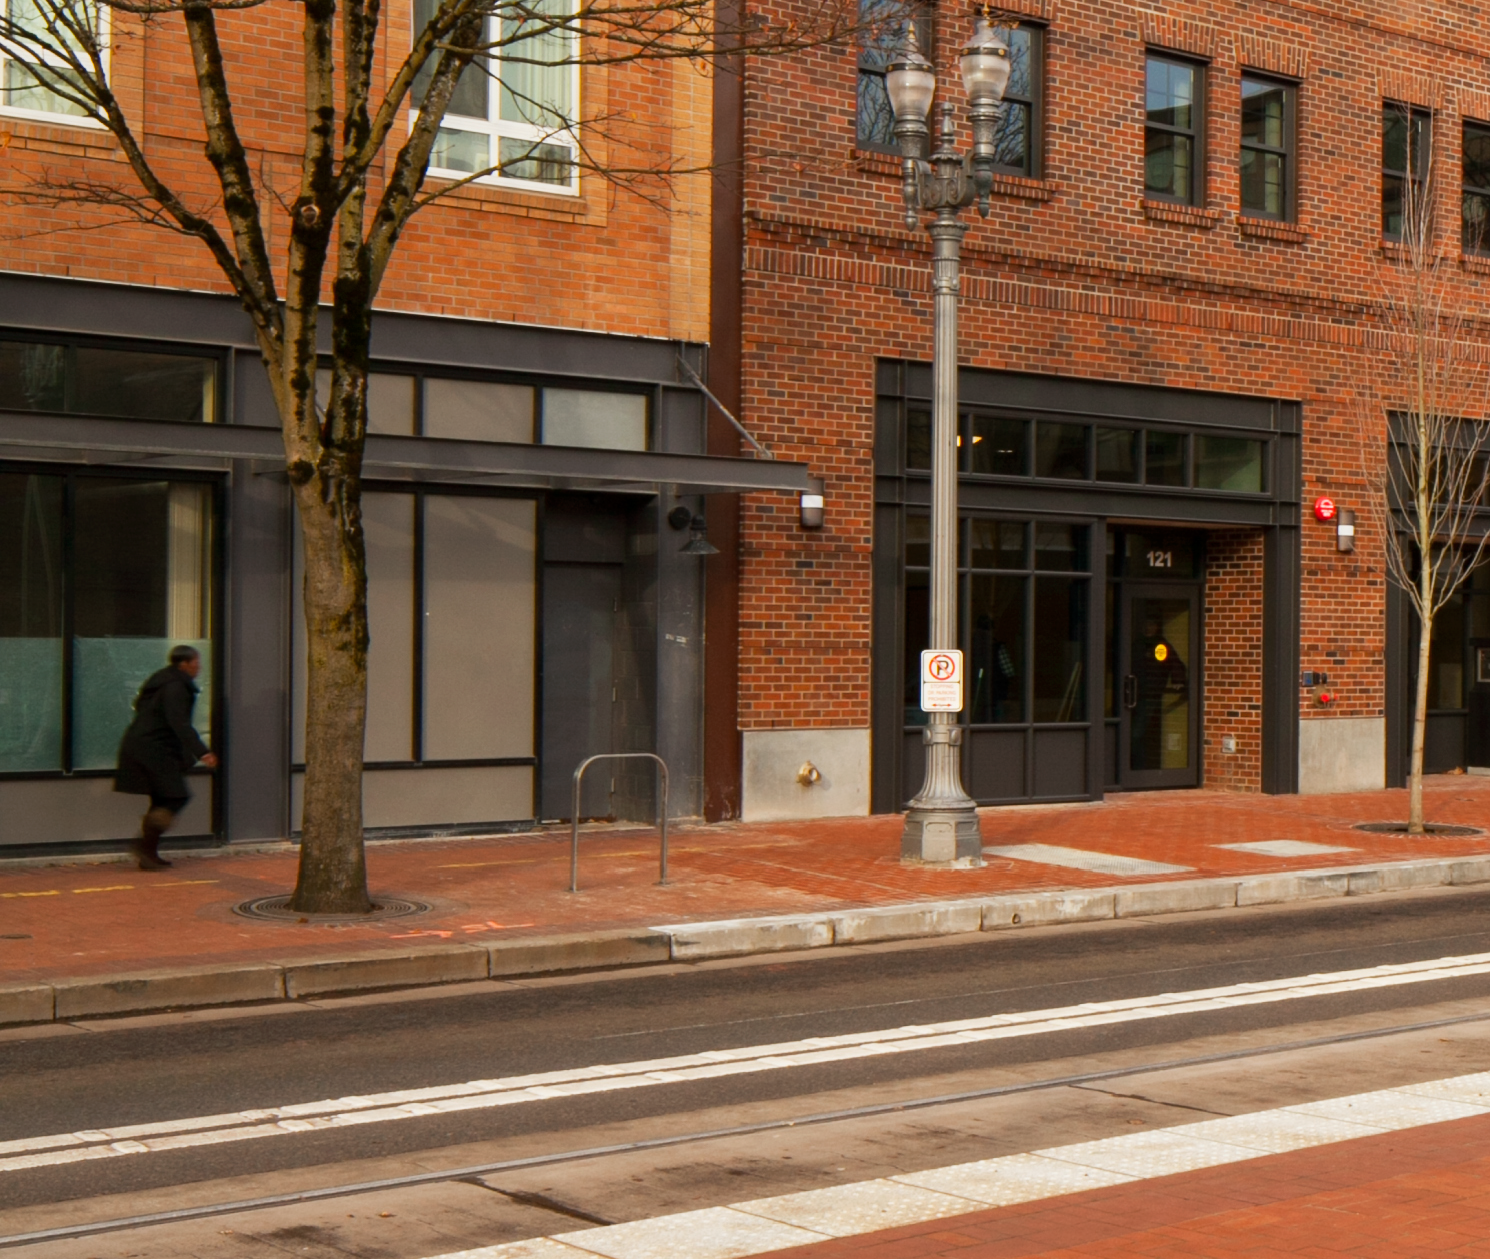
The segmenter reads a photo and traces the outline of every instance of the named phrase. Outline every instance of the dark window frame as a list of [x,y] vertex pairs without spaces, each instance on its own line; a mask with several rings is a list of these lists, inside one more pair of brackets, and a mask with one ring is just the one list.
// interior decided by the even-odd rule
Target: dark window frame
[[[1481,133],[1490,141],[1490,121],[1462,118],[1461,124],[1461,251],[1468,256],[1490,256],[1490,182],[1483,185],[1474,185],[1469,182],[1465,159],[1465,142],[1471,129]],[[1471,197],[1481,200],[1485,209],[1485,216],[1478,243],[1469,244],[1469,224],[1466,212]],[[1486,171],[1486,179],[1490,180],[1490,170]]]
[[1003,110],[1009,102],[1024,107],[1028,112],[1028,121],[1025,133],[1025,161],[1021,166],[996,164],[993,169],[999,173],[1030,179],[1042,179],[1044,172],[1044,104],[1046,41],[1047,28],[1041,23],[1020,22],[1000,27],[1001,37],[1007,41],[1009,33],[1018,30],[1027,32],[1030,40],[1029,61],[1029,95],[1021,96],[1005,92]]
[[[1207,199],[1206,163],[1207,157],[1206,133],[1208,117],[1208,77],[1209,63],[1204,59],[1150,47],[1144,51],[1143,101],[1144,153],[1148,152],[1148,136],[1152,133],[1187,136],[1193,141],[1189,197],[1181,197],[1149,189],[1145,178],[1144,195],[1146,199],[1184,206],[1205,207]],[[1147,106],[1147,89],[1149,66],[1154,61],[1190,68],[1195,74],[1192,127],[1187,129],[1149,121]]]
[[1249,81],[1284,90],[1283,146],[1276,147],[1240,140],[1239,145],[1241,155],[1249,151],[1281,157],[1283,169],[1283,185],[1282,210],[1277,213],[1242,205],[1239,187],[1239,212],[1244,217],[1289,223],[1295,222],[1297,217],[1297,154],[1299,83],[1295,80],[1245,69],[1241,73],[1241,88],[1244,92]]
[[[161,423],[191,426],[202,424],[222,425],[234,422],[228,412],[229,397],[228,382],[230,352],[219,345],[195,345],[174,341],[155,341],[141,338],[111,337],[23,328],[0,325],[0,342],[37,344],[62,347],[71,360],[77,350],[85,349],[157,355],[212,362],[213,368],[213,418],[194,420],[164,419],[143,420],[73,408],[52,411],[42,410],[28,411],[27,414],[118,420],[133,423]],[[69,380],[67,387],[69,394],[74,389],[73,381]]]
[[[857,71],[855,81],[854,135],[856,150],[882,153],[900,156],[900,150],[893,136],[883,140],[866,136],[862,127],[863,117],[861,103],[866,79],[878,80],[878,92],[884,92],[884,80],[890,58],[884,53],[861,43],[857,55]],[[935,11],[929,3],[917,4],[914,19],[918,44],[921,52],[934,63],[936,30]],[[859,11],[861,18],[867,19],[869,11],[882,5],[882,0],[860,0]]]
[[[1410,197],[1417,198],[1427,189],[1430,163],[1432,159],[1434,114],[1431,109],[1383,98],[1380,117],[1382,122],[1380,171],[1381,191],[1380,234],[1384,241],[1398,243],[1402,241],[1402,233],[1389,231],[1387,225],[1387,181],[1394,178],[1404,181]],[[1386,128],[1393,114],[1406,120],[1407,129],[1406,168],[1387,167],[1386,140]],[[1410,143],[1417,122],[1423,123],[1427,139],[1426,152],[1420,145],[1415,158]]]

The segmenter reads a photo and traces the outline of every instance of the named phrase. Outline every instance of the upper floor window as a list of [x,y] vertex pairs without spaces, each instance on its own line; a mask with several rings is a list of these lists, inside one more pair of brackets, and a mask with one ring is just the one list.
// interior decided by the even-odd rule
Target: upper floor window
[[1204,69],[1200,64],[1150,53],[1147,58],[1145,104],[1145,191],[1148,196],[1184,204],[1199,204],[1202,198],[1204,83]]
[[[75,44],[67,32],[53,23],[49,26],[46,12],[33,0],[0,0],[4,3],[7,32],[0,26],[0,108],[25,116],[86,118],[86,109],[68,96],[71,75],[47,49],[60,43]],[[86,0],[75,0],[78,15],[96,23],[103,19]]]
[[1490,124],[1465,122],[1463,126],[1462,149],[1462,230],[1463,248],[1466,253],[1490,253]]
[[1244,74],[1242,81],[1240,180],[1240,204],[1244,215],[1290,221],[1294,215],[1296,85]]
[[[859,16],[867,31],[861,42],[858,60],[856,119],[856,146],[861,149],[899,154],[899,147],[894,134],[894,117],[886,87],[885,76],[904,35],[906,22],[895,20],[895,15],[906,11],[902,0],[859,0]],[[917,7],[914,18],[917,43],[923,55],[934,60],[934,31],[931,10]]]
[[1013,174],[1036,178],[1041,174],[1041,158],[1044,28],[1022,25],[999,31],[1010,51],[1010,75],[1001,107],[1001,115],[995,138],[995,159],[998,169]]
[[1431,144],[1431,112],[1388,101],[1383,106],[1381,219],[1383,236],[1389,240],[1402,241],[1405,231],[1410,234],[1421,225],[1421,216],[1426,209],[1425,192]]
[[[489,17],[487,39],[502,46],[502,54],[476,58],[462,74],[449,105],[430,159],[430,173],[531,184],[547,191],[577,192],[577,143],[575,138],[579,85],[572,32],[562,24],[569,9],[567,0],[534,0],[515,15]],[[413,0],[416,29],[426,26],[438,10],[438,0]],[[435,67],[430,61],[413,89],[415,104],[421,101]]]

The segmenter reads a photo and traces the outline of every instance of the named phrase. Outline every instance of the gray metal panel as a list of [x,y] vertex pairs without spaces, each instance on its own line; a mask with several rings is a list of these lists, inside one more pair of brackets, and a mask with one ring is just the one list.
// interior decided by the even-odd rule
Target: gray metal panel
[[[1205,425],[1226,425],[1272,431],[1278,417],[1271,400],[1211,392],[968,368],[959,371],[959,400],[964,403],[1134,419]],[[905,393],[912,398],[930,398],[931,366],[922,363],[904,364]]]
[[[677,501],[661,494],[651,506],[654,531],[645,540],[656,549],[657,754],[667,763],[670,780],[669,814],[676,817],[699,817],[703,810],[703,627],[704,557],[681,553],[689,535],[671,529],[664,517]],[[699,512],[703,504],[685,499],[684,503]],[[637,529],[637,542],[646,537]]]
[[[676,355],[685,353],[696,369],[702,367],[702,347],[669,339],[625,336],[380,311],[373,317],[372,352],[375,359],[416,365],[531,372],[578,378],[657,382],[677,382]],[[253,352],[256,348],[251,322],[232,296],[0,272],[0,310],[25,312],[18,325],[29,329],[94,335],[165,339],[181,344],[234,346]],[[330,317],[320,320],[321,352],[330,352]]]
[[654,450],[682,454],[706,454],[705,437],[705,399],[697,389],[665,388],[660,389],[654,432]]
[[[1117,521],[1169,522],[1202,525],[1263,527],[1276,523],[1281,515],[1278,505],[1269,498],[1228,498],[1211,491],[1164,492],[1153,487],[1116,487],[1077,481],[1067,485],[1048,482],[979,483],[964,477],[959,484],[959,507],[981,510],[1004,511],[1026,515],[1105,516]],[[929,504],[930,479],[923,475],[876,478],[876,502],[924,506]]]
[[[697,492],[754,490],[799,493],[809,488],[809,465],[770,460],[442,440],[429,438],[369,436],[366,447],[364,477],[433,483],[549,488],[654,490],[658,484],[678,485]],[[77,458],[80,454],[125,456],[135,463],[140,456],[161,455],[194,467],[206,460],[283,461],[283,448],[278,428],[99,419],[0,412],[0,451],[13,452],[16,458]]]
[[223,776],[225,795],[224,828],[229,841],[280,838],[288,833],[289,787],[286,769],[290,761],[288,704],[290,645],[290,500],[284,483],[255,474],[251,464],[235,463],[227,499],[227,695],[223,708],[227,721]]

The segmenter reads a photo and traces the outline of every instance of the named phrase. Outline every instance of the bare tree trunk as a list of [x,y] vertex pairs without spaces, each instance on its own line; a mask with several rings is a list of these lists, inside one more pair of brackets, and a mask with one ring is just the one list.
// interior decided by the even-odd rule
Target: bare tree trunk
[[[301,861],[291,908],[306,913],[362,913],[370,910],[363,839],[361,776],[365,733],[368,630],[365,595],[366,580],[364,540],[357,495],[324,495],[322,477],[316,476],[294,487],[304,546],[304,607],[308,648],[306,723],[306,760]],[[346,472],[330,484],[346,487]]]
[[1423,774],[1429,682],[1429,666],[1431,642],[1431,620],[1421,626],[1414,704],[1409,783],[1409,808],[1408,833],[1418,835],[1425,834],[1423,794]]

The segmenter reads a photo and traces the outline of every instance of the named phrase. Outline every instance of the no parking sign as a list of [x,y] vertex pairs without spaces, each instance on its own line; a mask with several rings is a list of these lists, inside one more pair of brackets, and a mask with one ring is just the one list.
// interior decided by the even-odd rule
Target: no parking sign
[[921,709],[925,712],[947,711],[960,712],[963,708],[963,656],[961,650],[947,649],[934,649],[921,652]]

